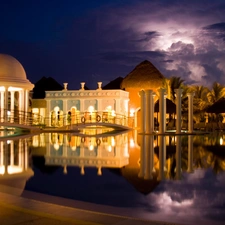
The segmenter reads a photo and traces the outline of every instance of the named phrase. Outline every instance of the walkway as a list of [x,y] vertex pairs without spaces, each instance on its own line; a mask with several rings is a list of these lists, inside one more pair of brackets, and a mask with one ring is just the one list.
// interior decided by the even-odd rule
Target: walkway
[[[16,196],[9,194],[0,192],[0,224],[3,225],[31,225],[70,225],[74,224],[89,225],[158,225],[162,224],[166,225],[176,225],[173,223],[159,222],[153,221],[149,221],[138,219],[133,218],[126,216],[117,216],[112,214],[106,213],[101,213],[96,211],[80,209],[78,207],[78,204],[76,208],[67,206],[63,206],[58,204],[52,203],[42,202],[38,200],[31,199],[24,197]],[[48,199],[48,197],[44,196]]]

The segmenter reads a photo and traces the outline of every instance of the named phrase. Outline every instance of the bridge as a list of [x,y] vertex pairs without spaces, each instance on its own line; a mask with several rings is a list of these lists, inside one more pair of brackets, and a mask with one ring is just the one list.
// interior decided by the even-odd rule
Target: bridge
[[85,112],[80,112],[76,114],[66,114],[58,116],[51,116],[51,118],[47,117],[42,117],[39,115],[28,112],[16,111],[12,112],[6,111],[2,112],[0,109],[0,127],[15,127],[23,129],[27,129],[33,132],[40,130],[48,130],[52,129],[57,130],[66,130],[64,131],[73,130],[77,130],[86,128],[90,128],[105,127],[112,128],[116,130],[125,130],[132,129],[134,124],[134,117],[127,117],[123,115],[114,114],[114,115],[104,112],[91,112],[93,113]]

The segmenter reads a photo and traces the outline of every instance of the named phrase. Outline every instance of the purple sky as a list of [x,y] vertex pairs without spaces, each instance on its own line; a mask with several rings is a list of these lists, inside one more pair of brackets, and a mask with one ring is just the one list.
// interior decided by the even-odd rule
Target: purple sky
[[59,83],[69,82],[68,89],[76,89],[80,87],[80,82],[84,81],[89,88],[97,88],[96,81],[103,81],[103,85],[120,76],[124,77],[138,64],[146,59],[152,62],[166,77],[175,76],[180,76],[190,84],[197,84],[209,86],[215,81],[225,84],[225,4],[224,0],[197,0],[193,1],[187,0],[150,0],[101,0],[95,1],[89,0],[83,1],[69,0],[65,1],[51,0],[30,1],[26,0],[17,1],[13,0],[1,3],[0,12],[1,27],[0,34],[0,52],[12,55],[20,61],[26,70],[28,79],[34,83],[43,76],[55,78]]

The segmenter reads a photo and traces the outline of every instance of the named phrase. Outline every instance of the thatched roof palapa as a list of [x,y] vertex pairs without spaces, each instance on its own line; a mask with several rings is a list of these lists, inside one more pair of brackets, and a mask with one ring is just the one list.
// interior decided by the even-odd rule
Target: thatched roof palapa
[[[166,98],[166,113],[171,113],[169,114],[176,113],[176,104],[171,101],[170,99]],[[159,112],[159,101],[158,99],[155,103],[155,107],[154,110],[155,112]]]
[[133,71],[130,72],[123,80],[121,84],[121,89],[132,88],[140,88],[147,89],[151,88],[156,89],[162,86],[164,78],[164,77],[156,67],[150,62],[146,60],[136,66]]
[[207,109],[206,111],[209,113],[225,113],[225,97],[223,97],[221,98]]

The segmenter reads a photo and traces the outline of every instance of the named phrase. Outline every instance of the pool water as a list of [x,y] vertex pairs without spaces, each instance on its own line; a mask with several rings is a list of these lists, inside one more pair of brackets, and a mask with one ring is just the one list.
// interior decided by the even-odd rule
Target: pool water
[[[89,204],[104,205],[111,208],[113,213],[126,211],[127,215],[145,219],[172,222],[183,224],[194,224],[198,222],[206,224],[224,224],[225,216],[224,212],[225,208],[225,137],[224,133],[191,135],[141,135],[136,131],[110,135],[82,135],[53,133],[37,135],[25,140],[20,140],[9,143],[1,143],[1,166],[5,163],[12,164],[12,158],[15,165],[14,173],[22,173],[30,168],[33,172],[26,180],[23,191],[31,191],[72,200],[85,202]],[[22,171],[15,168],[22,164]],[[2,169],[1,169],[2,177],[7,177]]]

